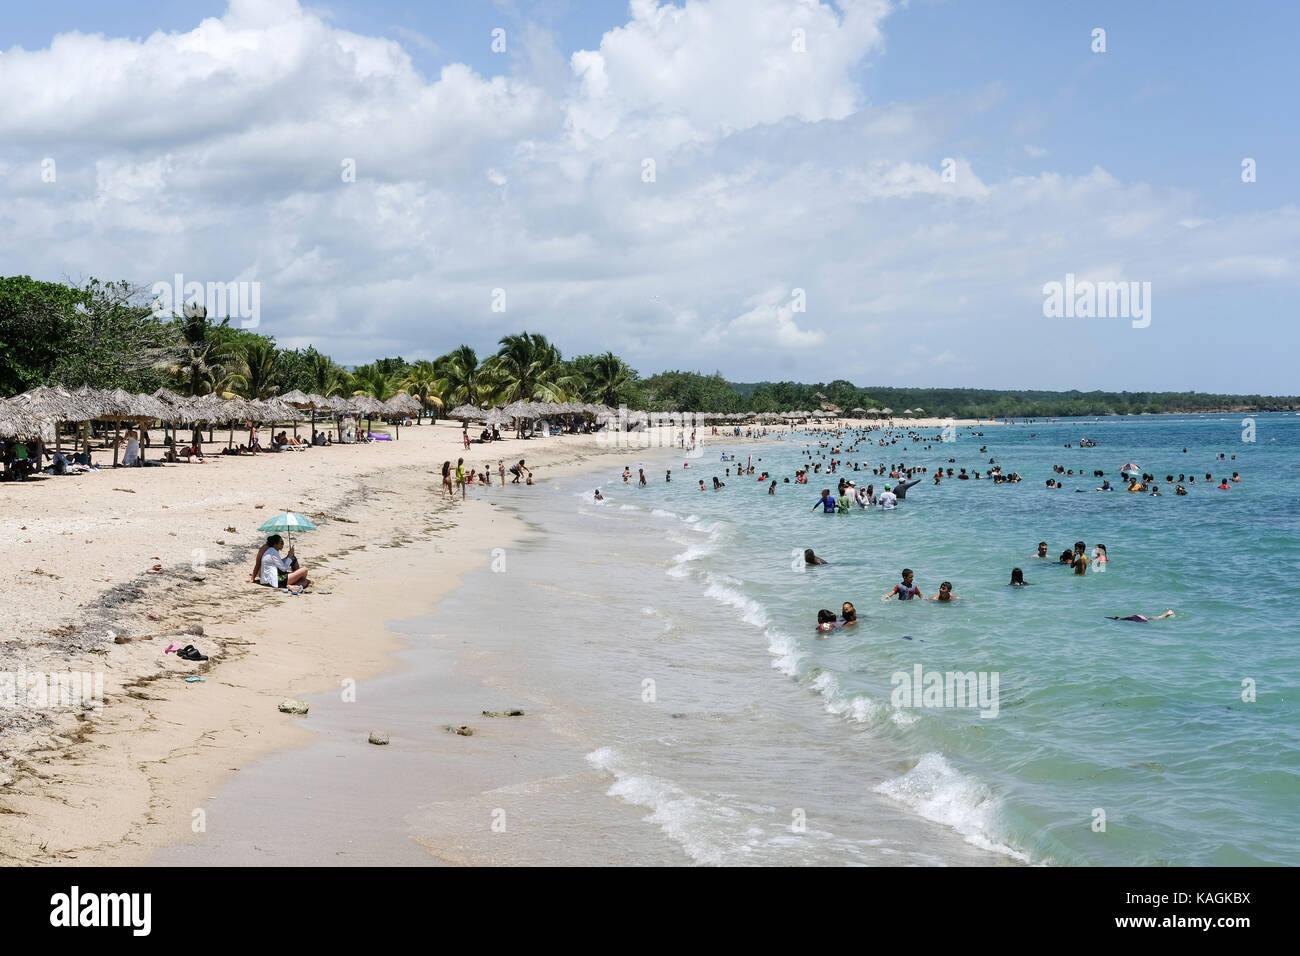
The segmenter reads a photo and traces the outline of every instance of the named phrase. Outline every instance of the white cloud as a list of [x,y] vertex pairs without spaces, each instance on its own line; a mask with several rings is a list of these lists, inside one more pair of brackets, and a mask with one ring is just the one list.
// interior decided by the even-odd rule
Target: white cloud
[[[544,331],[569,352],[613,348],[646,372],[665,367],[720,368],[737,377],[850,378],[864,383],[917,375],[934,384],[986,384],[1018,377],[1028,348],[1041,385],[1065,381],[1081,356],[1070,327],[1041,321],[1041,285],[1070,273],[1157,282],[1162,308],[1182,291],[1192,303],[1214,282],[1295,283],[1300,214],[1293,206],[1224,217],[1190,193],[1122,181],[1105,169],[1006,178],[953,135],[964,119],[990,110],[1003,96],[998,87],[873,107],[859,86],[862,69],[875,66],[888,10],[882,1],[692,0],[678,7],[636,0],[625,25],[605,32],[596,48],[557,60],[554,35],[534,29],[510,76],[484,76],[459,63],[422,77],[398,42],[346,32],[290,1],[235,0],[227,12],[188,31],[131,40],[67,33],[44,49],[0,55],[0,191],[0,255],[7,269],[52,279],[89,274],[150,284],[179,272],[197,281],[255,278],[262,282],[262,329],[288,346],[312,343],[348,363],[386,354],[429,357],[465,340],[481,348],[522,327]],[[491,289],[506,288],[509,312],[490,312]],[[40,161],[58,158],[58,182],[41,182]],[[899,336],[924,350],[888,361]],[[808,312],[793,312],[791,289],[806,289]],[[790,50],[795,28],[806,30],[807,53]],[[345,157],[356,161],[356,183],[340,177]],[[954,157],[955,182],[941,176],[946,156]],[[645,158],[655,159],[654,182],[642,180]]]

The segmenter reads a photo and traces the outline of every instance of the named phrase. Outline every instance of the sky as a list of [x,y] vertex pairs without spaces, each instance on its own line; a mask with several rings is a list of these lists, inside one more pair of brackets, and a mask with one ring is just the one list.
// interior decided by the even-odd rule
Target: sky
[[[249,0],[51,0],[7,7],[0,23],[0,273],[52,280],[126,279],[148,290],[159,282],[242,283],[258,292],[257,328],[287,348],[314,346],[347,366],[381,357],[432,358],[466,342],[486,354],[504,333],[542,332],[568,356],[612,349],[645,375],[669,368],[722,373],[733,381],[847,379],[860,385],[1295,393],[1300,249],[1297,185],[1300,4],[975,2],[971,0],[695,0],[442,2]],[[1125,283],[1129,311],[1115,295],[1047,316],[1051,284]]]

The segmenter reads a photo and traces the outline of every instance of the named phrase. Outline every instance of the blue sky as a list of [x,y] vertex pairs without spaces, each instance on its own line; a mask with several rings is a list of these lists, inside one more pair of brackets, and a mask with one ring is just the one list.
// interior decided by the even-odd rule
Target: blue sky
[[[862,384],[1292,392],[1300,222],[1294,177],[1297,7],[1281,4],[1240,9],[1221,4],[755,0],[467,3],[121,2],[53,2],[8,10],[0,35],[0,78],[10,100],[0,128],[0,251],[6,273],[127,278],[147,286],[178,271],[200,280],[261,282],[263,330],[287,346],[314,344],[348,364],[385,354],[429,358],[465,341],[486,352],[504,331],[541,330],[568,354],[612,348],[645,373],[667,368],[719,369],[734,380],[847,378]],[[1099,281],[1151,282],[1152,323],[1139,329],[1123,318],[1045,318],[1041,287],[1070,273]],[[803,23],[808,49],[793,57],[784,37]],[[360,175],[344,188],[333,169],[355,157]],[[58,182],[39,182],[40,162],[58,160]],[[507,53],[490,50],[492,28],[506,29]],[[1257,182],[1241,182],[1243,157],[1256,159]],[[1090,51],[1093,28],[1106,29],[1106,52]],[[510,303],[503,314],[488,306],[498,287]],[[657,163],[654,182],[641,177],[645,159]],[[957,182],[939,176],[951,157]]]

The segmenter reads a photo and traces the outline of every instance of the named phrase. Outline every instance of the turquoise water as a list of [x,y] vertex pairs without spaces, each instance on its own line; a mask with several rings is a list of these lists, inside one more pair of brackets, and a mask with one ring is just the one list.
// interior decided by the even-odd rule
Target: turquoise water
[[[738,547],[723,545],[699,563],[743,582],[737,589],[764,609],[770,626],[791,637],[779,649],[781,667],[824,699],[827,707],[929,760],[886,792],[939,819],[959,820],[967,808],[944,805],[943,775],[972,774],[1000,803],[985,835],[1034,859],[1065,863],[1222,864],[1299,863],[1300,772],[1300,655],[1294,622],[1300,417],[1256,416],[1256,442],[1243,442],[1241,417],[1206,416],[988,427],[923,452],[907,441],[884,448],[864,443],[845,460],[907,464],[984,469],[989,457],[1026,477],[1019,485],[974,481],[918,484],[896,511],[827,516],[808,511],[825,481],[815,475],[810,486],[779,485],[774,497],[750,479],[734,479],[718,494],[654,485],[644,496],[725,521]],[[998,672],[1002,704],[995,719],[969,709],[903,710],[891,707],[892,675],[918,664],[938,670]],[[1130,460],[1158,475],[1197,472],[1200,479],[1186,497],[1095,493],[1094,468],[1111,477]],[[1109,548],[1106,572],[1077,577],[1063,567],[1028,557],[1042,539],[1053,557],[1080,539]],[[949,579],[961,604],[878,602],[906,564],[928,595]],[[866,619],[856,628],[819,641],[809,627],[819,606],[836,609],[850,599]],[[789,475],[806,440],[764,454],[757,470]],[[792,575],[786,555],[799,546],[812,546],[833,564]],[[1156,614],[1174,608],[1176,618],[1143,624],[1105,620],[1106,615]],[[1064,479],[1065,491],[1043,487],[1058,463],[1090,477]],[[1206,471],[1245,479],[1225,492],[1203,482]],[[1022,567],[1032,588],[1007,588],[1011,567]],[[1094,808],[1106,811],[1106,832],[1093,832]],[[1257,700],[1243,702],[1243,680],[1255,681]],[[1085,435],[1098,443],[1092,448],[1062,448]]]
[[[1300,416],[1258,415],[1254,442],[1243,442],[1241,416],[1174,416],[959,429],[954,441],[925,448],[907,439],[838,456],[852,462],[986,470],[991,457],[1024,482],[923,480],[893,512],[812,513],[818,491],[839,476],[776,488],[726,473],[725,450],[785,478],[824,437],[797,433],[768,445],[731,448],[715,437],[685,472],[667,450],[628,453],[633,474],[644,458],[649,487],[621,484],[622,465],[529,488],[483,489],[480,493],[521,514],[535,532],[509,550],[506,574],[478,573],[439,608],[435,627],[495,666],[495,674],[587,754],[581,818],[558,844],[571,862],[1156,865],[1300,864],[1300,656],[1294,622],[1300,452]],[[997,678],[996,707],[907,705],[945,702],[895,700],[896,674],[961,672]],[[1095,469],[1114,479],[1128,461],[1160,476],[1196,473],[1186,497],[1096,493]],[[881,602],[906,565],[928,596],[948,579],[961,602]],[[1106,572],[1075,577],[1054,558],[1079,539],[1110,551]],[[818,637],[815,612],[854,601],[862,623]],[[541,819],[563,810],[539,789],[532,804],[511,812]],[[807,546],[832,563],[804,572],[791,555]],[[536,834],[539,859],[559,859],[553,828]],[[1169,607],[1176,617],[1147,623],[1110,621],[1107,615],[1159,614]],[[1245,479],[1224,492],[1204,483],[1206,471]],[[1044,487],[1056,464],[1075,470],[1060,491]],[[698,491],[697,479],[726,480],[722,491]],[[1017,565],[1032,587],[1006,586]],[[1040,540],[1048,542],[1049,561],[1030,558]],[[860,484],[885,480],[860,470],[851,475]],[[1064,448],[1087,436],[1097,447]]]

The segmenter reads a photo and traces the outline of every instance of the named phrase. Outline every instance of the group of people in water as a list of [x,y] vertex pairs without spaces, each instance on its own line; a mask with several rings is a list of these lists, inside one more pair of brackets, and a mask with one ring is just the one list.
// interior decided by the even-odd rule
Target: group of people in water
[[[832,610],[824,609],[818,611],[816,628],[820,633],[857,625],[858,621],[856,609],[852,603],[845,601],[842,606],[839,619]],[[915,580],[912,568],[902,568],[900,582],[880,598],[883,603],[895,598],[899,600],[924,600],[926,596]],[[962,599],[953,590],[953,584],[949,581],[942,581],[938,590],[929,600],[938,603],[948,603]],[[813,549],[807,549],[804,555],[806,566],[824,565],[828,562],[814,554]]]
[[[467,488],[474,485],[487,486],[492,485],[492,463],[486,462],[481,470],[472,468],[466,469],[465,459],[461,457],[457,461],[454,468],[450,460],[445,460],[441,470],[441,496],[454,499],[458,490],[463,501],[466,497]],[[499,459],[496,465],[499,484],[503,486],[507,483],[506,474],[512,475],[510,484],[518,484],[522,482],[530,486],[534,484],[532,473],[527,467],[524,458],[506,468],[503,459]]]
[[[1096,544],[1089,556],[1085,541],[1077,541],[1072,548],[1065,549],[1055,563],[1070,567],[1076,576],[1087,575],[1090,564],[1098,571],[1104,571],[1109,559],[1105,544]],[[886,602],[895,598],[901,601],[925,599],[925,594],[915,580],[914,571],[910,568],[902,568],[900,582],[882,596],[881,600]],[[818,612],[816,628],[820,633],[858,624],[857,612],[851,603],[845,601],[841,618],[837,619],[834,612],[823,609]],[[962,599],[956,594],[950,581],[940,583],[938,591],[928,600],[939,603],[948,603]],[[1148,617],[1144,615],[1110,616],[1109,619],[1143,623],[1173,617],[1173,610],[1167,610],[1161,614]],[[1025,580],[1023,568],[1017,567],[1012,569],[1008,586],[1018,588],[1030,586],[1031,582]],[[804,563],[806,567],[824,566],[830,563],[815,553],[813,549],[804,549]],[[1036,560],[1050,560],[1047,542],[1040,542],[1032,558]]]

